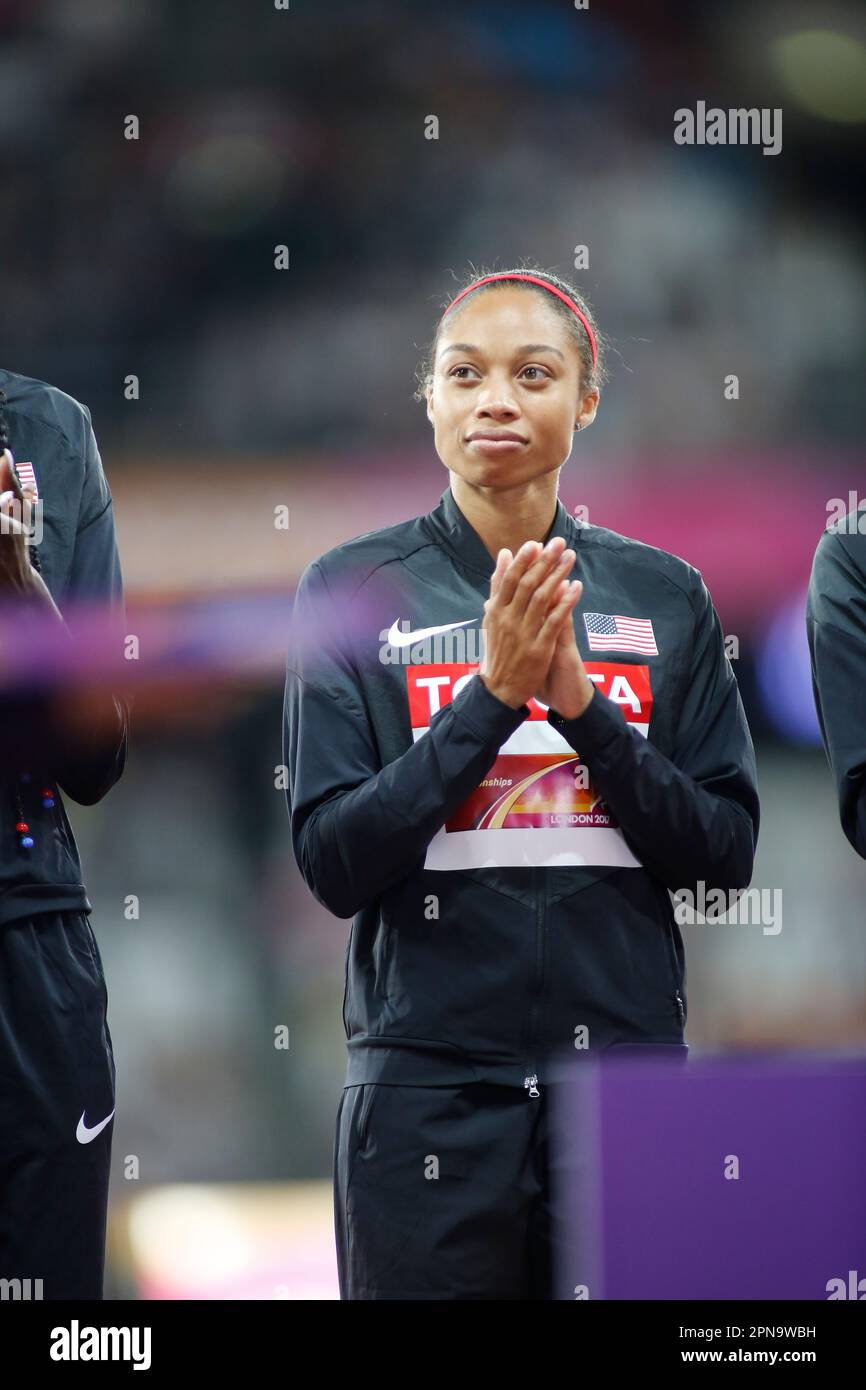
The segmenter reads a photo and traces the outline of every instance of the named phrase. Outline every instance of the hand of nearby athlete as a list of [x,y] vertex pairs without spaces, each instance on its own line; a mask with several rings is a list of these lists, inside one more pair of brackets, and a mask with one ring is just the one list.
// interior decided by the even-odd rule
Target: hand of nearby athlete
[[12,596],[36,602],[36,606],[50,608],[59,619],[60,615],[43,579],[31,566],[26,538],[31,524],[33,506],[35,499],[35,488],[29,483],[22,487],[14,470],[14,461],[9,449],[4,449],[0,456],[0,596]]
[[[588,676],[576,642],[572,612],[570,608],[567,618],[562,622],[546,678],[541,687],[534,692],[537,699],[543,704],[550,706],[567,719],[576,718],[584,712],[593,697],[595,686]],[[583,586],[581,581],[575,581],[578,590],[576,602],[581,598]]]
[[536,541],[525,542],[514,557],[509,549],[500,550],[492,579],[490,596],[484,603],[484,658],[478,674],[492,694],[514,709],[523,706],[546,679],[566,616],[572,631],[571,612],[580,595],[579,582],[570,586],[565,577],[574,565],[575,552],[564,548],[564,539],[556,536],[543,547]]

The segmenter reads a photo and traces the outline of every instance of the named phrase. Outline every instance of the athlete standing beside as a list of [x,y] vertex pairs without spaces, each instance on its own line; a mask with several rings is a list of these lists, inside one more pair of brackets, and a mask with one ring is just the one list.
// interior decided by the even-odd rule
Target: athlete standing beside
[[823,743],[836,785],[839,814],[844,833],[855,850],[866,860],[866,716],[862,694],[866,672],[866,509],[857,508],[827,527],[815,552],[807,599],[807,636],[810,652],[813,691]]
[[341,1297],[353,1299],[551,1298],[555,1249],[567,1260],[551,1199],[549,1086],[556,1057],[628,1044],[653,1045],[684,1056],[685,962],[668,889],[741,890],[750,881],[759,817],[753,747],[717,616],[699,573],[679,558],[601,527],[577,524],[558,498],[558,479],[577,431],[595,419],[602,376],[599,334],[588,307],[571,285],[543,271],[523,269],[474,279],[445,309],[419,387],[451,485],[430,514],[341,544],[306,567],[297,589],[286,683],[284,742],[292,842],[302,874],[317,899],[339,917],[353,917],[347,950],[344,1014],[349,1062],[335,1141],[335,1216]]
[[[101,1299],[102,1292],[115,1069],[106,1015],[106,986],[78,853],[59,789],[84,805],[98,802],[121,776],[127,752],[128,714],[125,701],[102,689],[88,694],[88,726],[68,720],[64,692],[24,691],[5,680],[0,688],[2,767],[0,774],[0,1277],[7,1297],[38,1299]],[[0,369],[0,609],[15,622],[15,642],[28,642],[28,623],[38,623],[41,642],[75,643],[74,604],[93,601],[120,618],[123,598],[111,498],[86,406],[43,382]],[[42,539],[27,545],[33,503],[42,507]]]

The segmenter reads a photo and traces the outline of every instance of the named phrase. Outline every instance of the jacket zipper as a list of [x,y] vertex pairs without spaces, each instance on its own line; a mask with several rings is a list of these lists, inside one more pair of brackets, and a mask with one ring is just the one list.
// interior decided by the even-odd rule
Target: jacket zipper
[[675,985],[675,999],[681,1028],[685,1029],[685,1012],[684,1003],[679,989],[676,985],[678,974],[678,966],[673,933],[673,926],[666,914],[665,919],[665,932],[672,977]]
[[524,1079],[524,1086],[530,1098],[539,1098],[538,1078],[535,1072],[533,1059],[537,1015],[542,983],[544,963],[544,907],[545,881],[541,876],[539,868],[533,867],[533,883],[535,890],[536,912],[536,963],[527,1048],[527,1073]]
[[349,1040],[349,1033],[346,1014],[346,1010],[348,990],[348,979],[351,949],[354,926],[354,918],[350,927],[345,953],[344,968],[344,986],[342,1008],[342,1018],[346,1039]]

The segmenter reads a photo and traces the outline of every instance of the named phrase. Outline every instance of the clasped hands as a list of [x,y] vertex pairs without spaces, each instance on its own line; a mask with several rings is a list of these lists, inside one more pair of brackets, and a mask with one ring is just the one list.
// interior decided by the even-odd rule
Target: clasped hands
[[478,675],[494,696],[516,710],[533,697],[569,719],[578,717],[587,707],[596,689],[588,676],[576,644],[573,611],[582,594],[583,582],[566,579],[575,564],[575,551],[565,548],[565,538],[555,537],[543,546],[537,541],[527,541],[514,556],[508,548],[499,551],[483,618],[484,656]]
[[50,611],[55,619],[63,620],[42,577],[31,565],[27,538],[32,522],[33,507],[36,503],[36,489],[32,483],[21,485],[14,468],[14,461],[10,451],[6,449],[0,451],[0,514],[3,518],[0,524],[0,603],[8,598],[27,603],[35,611]]

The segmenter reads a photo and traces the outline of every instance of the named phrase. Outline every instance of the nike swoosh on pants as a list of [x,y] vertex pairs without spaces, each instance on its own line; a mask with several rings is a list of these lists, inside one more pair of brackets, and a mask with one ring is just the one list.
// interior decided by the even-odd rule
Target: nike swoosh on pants
[[90,1142],[97,1137],[108,1124],[116,1111],[113,1109],[108,1116],[92,1128],[88,1128],[85,1123],[85,1116],[86,1112],[82,1112],[76,1131],[76,1138],[79,1143],[85,1144]]

